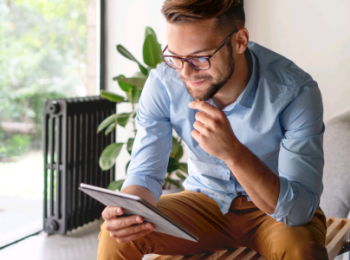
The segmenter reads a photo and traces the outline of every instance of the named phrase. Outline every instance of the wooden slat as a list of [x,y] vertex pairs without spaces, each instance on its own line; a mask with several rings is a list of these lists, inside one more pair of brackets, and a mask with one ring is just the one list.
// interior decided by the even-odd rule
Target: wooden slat
[[219,251],[209,255],[206,259],[207,260],[216,260],[226,252],[228,251],[226,250],[222,250],[220,251]]
[[347,242],[350,232],[350,220],[348,220],[342,219],[343,223],[343,225],[341,229],[339,231],[329,243],[327,246],[326,246],[329,257],[329,259],[334,259],[338,253],[342,248],[345,242]]
[[[328,216],[326,223],[327,227],[326,242],[326,247],[330,260],[333,260],[342,248],[347,239],[350,234],[350,219],[330,218]],[[156,255],[152,256],[153,258],[148,258],[147,260],[199,260],[239,260],[266,260],[261,255],[260,258],[258,254],[253,250],[246,252],[244,252],[248,250],[245,246],[234,250],[224,250],[213,253],[208,253],[190,257],[179,256],[166,256],[169,258],[156,258],[162,256]]]
[[335,220],[327,229],[326,241],[326,245],[328,245],[331,240],[332,240],[339,231],[343,225],[342,225],[343,223],[342,219],[335,219]]
[[[172,255],[174,256],[166,256],[166,258],[162,258],[161,260],[180,260],[184,259],[184,256],[180,255],[174,255],[176,256]],[[156,260],[158,260],[157,258]]]
[[327,217],[326,220],[326,224],[327,230],[329,226],[334,222],[334,218],[331,218]]
[[170,259],[172,258],[169,258],[170,256],[165,256],[157,255],[153,255],[148,258],[146,259],[149,260],[163,260],[167,258],[168,257],[168,259]]
[[242,260],[251,260],[256,256],[258,256],[258,253],[256,251],[252,250],[248,253],[248,254],[241,259]]
[[219,258],[217,259],[220,260],[230,260],[234,259],[240,255],[246,248],[247,247],[240,247],[233,251],[231,250],[229,250]]
[[206,259],[208,258],[204,255],[206,254],[200,254],[198,255],[193,256],[191,257],[185,258],[183,259],[190,260],[197,260]]

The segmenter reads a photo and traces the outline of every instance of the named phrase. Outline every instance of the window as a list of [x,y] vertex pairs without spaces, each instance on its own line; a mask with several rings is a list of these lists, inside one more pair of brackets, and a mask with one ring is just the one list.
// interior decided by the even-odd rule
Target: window
[[42,230],[43,188],[43,157],[41,144],[43,105],[46,99],[96,95],[96,56],[96,41],[87,45],[88,39],[92,37],[96,39],[96,33],[91,37],[91,32],[96,32],[96,1],[74,0],[47,1],[42,0],[0,0],[0,140],[0,248],[12,242]]

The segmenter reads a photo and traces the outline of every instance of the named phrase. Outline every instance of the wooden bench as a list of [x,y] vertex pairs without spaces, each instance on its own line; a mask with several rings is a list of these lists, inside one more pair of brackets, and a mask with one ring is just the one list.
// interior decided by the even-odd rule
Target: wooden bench
[[[147,260],[185,260],[183,259],[192,260],[239,260],[266,260],[253,250],[243,247],[241,247],[234,250],[224,250],[213,253],[208,253],[192,256],[187,256],[177,255],[173,256],[155,255],[150,256]],[[343,247],[349,238],[350,232],[350,219],[332,218],[327,218],[327,225],[326,246],[330,260],[333,260]]]

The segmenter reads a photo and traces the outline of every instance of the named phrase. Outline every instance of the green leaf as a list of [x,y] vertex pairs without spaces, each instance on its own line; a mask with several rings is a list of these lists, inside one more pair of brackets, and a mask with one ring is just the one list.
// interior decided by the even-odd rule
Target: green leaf
[[188,174],[188,164],[186,163],[179,163],[179,169],[185,173]]
[[142,91],[142,90],[138,88],[133,86],[130,90],[128,94],[131,103],[135,104],[139,101]]
[[131,160],[129,160],[126,165],[125,168],[125,174],[127,174],[128,168],[130,164]]
[[145,39],[148,35],[152,35],[156,37],[157,39],[155,31],[150,27],[146,27],[145,32]]
[[131,115],[130,116],[130,117],[135,118],[137,115],[137,111],[133,111]]
[[167,182],[176,187],[181,189],[182,188],[180,184],[179,185],[179,181],[168,178],[167,179],[166,177],[165,182]]
[[116,191],[114,190],[118,190],[120,191],[125,180],[126,179],[122,179],[120,180],[111,182],[108,186],[108,189],[112,190]]
[[100,95],[108,100],[112,102],[119,102],[124,101],[124,97],[121,96],[104,90],[100,90]]
[[106,136],[116,128],[117,124],[116,122],[114,123],[113,123],[106,128],[108,129],[106,129],[104,134],[106,135]]
[[181,147],[179,143],[175,137],[172,137],[172,145],[170,153],[170,157],[172,158],[176,158],[175,157],[180,149]]
[[127,142],[127,150],[130,155],[131,155],[134,141],[134,138],[129,138]]
[[125,127],[129,120],[130,116],[133,113],[120,113],[122,114],[118,114],[117,117],[117,124],[123,127]]
[[156,37],[154,35],[150,34],[148,34],[144,42],[143,49],[143,58],[145,63],[149,66],[153,68],[156,68],[158,64],[162,62],[162,60],[160,56],[162,52],[162,51]]
[[181,172],[177,171],[176,174],[180,179],[184,181],[186,179],[186,175],[185,177]]
[[[120,89],[127,93],[128,93],[133,86],[131,84],[119,81],[118,80],[118,84],[120,88]],[[123,75],[120,75],[116,77],[119,78],[125,78],[123,79],[127,78]]]
[[116,47],[117,51],[123,56],[126,58],[139,64],[139,63],[133,55],[123,46],[119,44]]
[[115,80],[119,82],[122,82],[130,84],[142,90],[144,85],[146,81],[146,79],[145,78],[135,77],[128,78],[118,77],[114,77],[113,80]]
[[122,148],[123,144],[124,143],[114,143],[109,145],[102,151],[102,152],[100,156],[99,161],[100,168],[104,171],[108,170],[113,167],[120,152]]
[[179,167],[180,163],[176,160],[175,159],[170,157],[169,160],[167,170],[168,173],[170,173],[179,169]]
[[180,147],[174,158],[174,159],[179,160],[181,159],[184,153],[183,147],[180,145]]
[[148,76],[143,74],[139,72],[137,72],[133,74],[133,77],[140,78],[144,78],[146,80]]
[[148,75],[148,70],[138,61],[136,59],[126,48],[121,45],[117,45],[117,51],[123,56],[127,58],[132,61],[136,62],[138,65],[142,74],[147,75]]
[[97,132],[98,133],[108,126],[116,122],[117,120],[118,115],[116,114],[112,114],[101,122],[98,127]]

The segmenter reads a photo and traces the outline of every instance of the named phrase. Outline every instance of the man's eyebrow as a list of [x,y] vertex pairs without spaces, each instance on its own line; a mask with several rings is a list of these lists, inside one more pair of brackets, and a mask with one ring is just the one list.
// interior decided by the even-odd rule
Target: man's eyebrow
[[[208,49],[204,49],[202,50],[198,50],[186,56],[190,56],[200,53],[212,51],[210,48],[210,50]],[[168,48],[168,51],[172,54],[178,56],[179,56],[179,55],[172,51]]]

